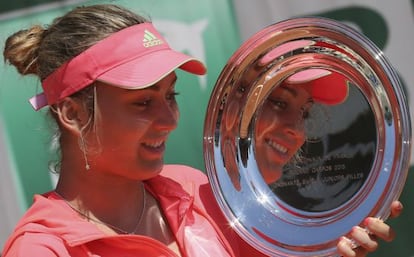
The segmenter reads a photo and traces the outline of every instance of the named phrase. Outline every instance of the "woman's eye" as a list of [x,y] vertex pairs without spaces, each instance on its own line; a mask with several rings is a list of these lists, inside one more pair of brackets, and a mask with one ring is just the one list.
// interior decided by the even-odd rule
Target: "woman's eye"
[[134,102],[134,105],[142,107],[147,106],[151,103],[151,99],[145,99],[141,100]]
[[167,100],[174,100],[175,101],[176,100],[176,96],[180,95],[179,94],[179,93],[175,91],[170,93],[167,95]]
[[245,93],[246,89],[245,86],[242,85],[238,87],[236,93],[236,94],[238,98],[242,97]]
[[310,118],[312,116],[311,112],[313,108],[311,107],[313,107],[313,103],[309,105],[307,105],[301,108],[302,116],[304,120]]
[[310,114],[309,110],[303,110],[302,113],[302,117],[304,120],[309,118]]
[[282,109],[280,110],[285,110],[287,107],[287,102],[277,99],[269,99],[273,107],[273,108]]

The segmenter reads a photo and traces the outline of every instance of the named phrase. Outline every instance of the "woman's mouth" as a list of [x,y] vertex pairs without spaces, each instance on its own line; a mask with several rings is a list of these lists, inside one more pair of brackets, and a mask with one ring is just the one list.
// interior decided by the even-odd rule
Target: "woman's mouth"
[[164,141],[156,141],[158,142],[154,142],[148,143],[150,142],[144,142],[143,144],[147,147],[153,148],[157,148],[161,147],[164,143]]
[[149,155],[156,158],[160,158],[164,154],[165,148],[165,140],[160,140],[158,141],[146,142],[142,143],[143,148],[144,148]]
[[265,140],[266,144],[267,144],[273,149],[281,154],[286,155],[288,152],[288,148],[270,139],[267,139]]

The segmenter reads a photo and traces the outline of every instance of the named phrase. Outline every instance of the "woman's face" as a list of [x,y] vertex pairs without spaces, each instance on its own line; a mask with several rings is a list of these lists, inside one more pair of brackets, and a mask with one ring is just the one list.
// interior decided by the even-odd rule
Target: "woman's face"
[[129,90],[98,83],[97,88],[97,109],[99,113],[97,123],[97,138],[92,132],[87,139],[95,142],[98,137],[96,154],[88,152],[88,158],[91,165],[91,170],[117,175],[133,179],[148,179],[158,174],[163,166],[163,159],[168,135],[176,128],[179,115],[179,110],[175,99],[176,93],[175,88],[176,76],[174,72],[152,86],[144,89],[134,90]]
[[303,144],[305,140],[304,122],[308,115],[309,110],[313,104],[313,100],[310,94],[305,87],[298,85],[286,85],[282,84],[274,89],[274,90],[266,100],[256,122],[255,135],[256,159],[260,170],[267,184],[272,183],[279,179],[282,173],[283,166],[289,162]]

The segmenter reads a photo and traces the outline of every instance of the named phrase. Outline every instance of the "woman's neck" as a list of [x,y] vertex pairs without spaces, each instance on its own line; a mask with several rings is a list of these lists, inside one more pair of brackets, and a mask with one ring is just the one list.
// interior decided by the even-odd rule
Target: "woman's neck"
[[67,201],[69,205],[85,217],[90,217],[90,221],[100,222],[104,224],[109,224],[114,227],[119,228],[119,230],[114,232],[126,231],[129,233],[134,232],[141,221],[145,207],[146,195],[144,185],[142,181],[132,180],[113,175],[91,171],[79,171],[63,169],[62,168],[58,183],[55,191]]
[[144,183],[141,181],[135,181],[102,174],[94,174],[89,171],[81,175],[67,174],[71,171],[62,170],[56,189],[56,192],[64,198],[70,206],[90,221],[94,223],[106,233],[141,234],[149,236],[160,241],[176,252],[180,257],[181,255],[174,237],[164,216],[155,198],[145,191]]

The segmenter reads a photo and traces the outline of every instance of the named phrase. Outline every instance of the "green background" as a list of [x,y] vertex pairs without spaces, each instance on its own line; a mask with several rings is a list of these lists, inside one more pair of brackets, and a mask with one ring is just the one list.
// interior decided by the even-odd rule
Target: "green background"
[[[205,55],[208,68],[207,83],[208,87],[204,90],[200,90],[198,78],[180,72],[177,89],[180,93],[178,99],[181,112],[181,118],[178,129],[172,135],[167,148],[166,163],[182,163],[204,170],[204,165],[202,153],[202,134],[205,110],[210,93],[222,68],[228,59],[241,43],[231,0],[182,0],[118,1],[64,1],[28,0],[26,1],[1,1],[0,6],[0,15],[1,46],[8,35],[20,29],[28,27],[33,24],[48,24],[55,17],[63,14],[74,6],[66,3],[113,3],[123,5],[141,14],[148,14],[153,19],[163,19],[176,20],[189,23],[202,19],[207,19],[209,23],[203,34],[205,45]],[[20,77],[13,67],[7,66],[0,62],[0,118],[5,127],[7,149],[10,149],[10,160],[13,174],[15,178],[16,194],[22,209],[26,208],[31,202],[33,194],[45,192],[54,186],[50,176],[48,165],[50,161],[55,159],[55,153],[49,151],[50,133],[48,122],[44,115],[45,111],[35,112],[28,103],[27,99],[40,91],[40,83],[33,77]],[[396,240],[389,244],[382,243],[379,250],[369,256],[414,256],[414,246],[411,242],[410,233],[414,228],[409,218],[413,216],[414,209],[411,205],[414,182],[410,171],[401,199],[406,207],[402,217],[390,222],[397,232],[398,236]],[[376,12],[365,8],[355,8],[319,13],[319,15],[341,20],[347,19],[357,23],[366,35],[382,48],[386,45],[390,35],[386,24]],[[46,10],[27,12],[17,16],[14,12],[28,7],[43,8],[45,3],[53,4]],[[12,12],[10,18],[6,14]]]

